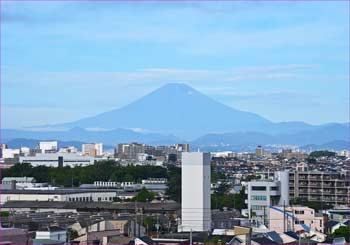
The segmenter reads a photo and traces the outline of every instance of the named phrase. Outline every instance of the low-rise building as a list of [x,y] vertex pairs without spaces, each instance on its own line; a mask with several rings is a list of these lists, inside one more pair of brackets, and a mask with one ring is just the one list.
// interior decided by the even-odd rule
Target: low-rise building
[[32,244],[32,240],[29,232],[27,231],[29,230],[14,228],[4,228],[0,226],[0,244],[15,244],[30,245]]
[[268,210],[270,206],[281,205],[289,205],[289,183],[288,178],[289,174],[288,171],[281,171],[275,173],[274,179],[253,180],[247,183],[245,192],[247,196],[246,204],[248,205],[248,214],[249,218],[256,217],[259,222],[266,223],[269,211]]
[[117,197],[117,192],[112,190],[94,189],[66,189],[44,190],[22,190],[11,189],[7,190],[2,190],[0,203],[3,204],[9,201],[49,201],[72,202],[112,202],[113,198]]
[[44,229],[37,231],[36,230],[35,239],[32,241],[36,244],[66,244],[68,236],[67,235],[67,230],[61,228],[59,227],[53,226],[51,227],[47,227],[44,231]]
[[83,166],[90,165],[94,164],[95,158],[90,156],[83,156],[76,153],[67,153],[59,152],[57,153],[37,153],[36,155],[32,156],[24,156],[19,158],[19,162],[22,163],[29,163],[33,166],[40,166],[40,165],[56,167],[73,166],[81,165]]
[[90,143],[86,144],[82,144],[82,151],[83,155],[92,156],[90,157],[101,156],[103,153],[103,144],[101,143]]
[[34,178],[32,177],[4,177],[2,180],[2,184],[5,185],[9,185],[13,183],[14,181],[18,184],[29,184],[34,183],[36,182]]
[[38,147],[41,151],[42,153],[55,152],[58,150],[58,142],[56,141],[41,141],[43,142],[39,142]]
[[285,207],[283,206],[276,206],[269,208],[269,229],[275,231],[279,233],[290,231],[297,232],[304,231],[308,232],[308,233],[312,231],[317,232],[323,232],[324,228],[324,221],[322,216],[317,216],[314,209],[308,207],[302,206]]

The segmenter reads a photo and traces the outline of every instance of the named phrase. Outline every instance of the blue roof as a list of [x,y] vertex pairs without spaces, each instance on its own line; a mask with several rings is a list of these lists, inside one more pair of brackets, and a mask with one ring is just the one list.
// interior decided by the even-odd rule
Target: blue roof
[[58,245],[65,244],[65,242],[63,241],[58,240],[44,239],[33,239],[33,244],[38,245]]
[[299,237],[295,232],[291,231],[288,231],[283,233],[297,240],[299,239]]
[[276,242],[279,243],[283,243],[283,240],[276,231],[269,231],[271,232],[267,232],[266,235],[269,239],[271,239]]

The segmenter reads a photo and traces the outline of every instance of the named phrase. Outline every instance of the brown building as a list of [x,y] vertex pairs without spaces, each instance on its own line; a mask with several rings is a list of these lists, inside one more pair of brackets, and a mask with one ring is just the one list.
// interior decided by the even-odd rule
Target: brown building
[[301,198],[310,201],[333,204],[334,205],[350,205],[350,171],[338,172],[330,172],[308,171],[295,171],[290,173],[289,181],[290,189],[290,199],[297,198]]

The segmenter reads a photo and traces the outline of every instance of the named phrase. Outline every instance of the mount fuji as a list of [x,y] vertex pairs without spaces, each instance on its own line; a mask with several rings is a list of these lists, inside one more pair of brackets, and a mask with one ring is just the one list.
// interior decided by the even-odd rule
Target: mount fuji
[[[48,138],[66,141],[70,140],[92,142],[96,141],[111,144],[122,142],[136,141],[152,143],[163,144],[185,141],[195,145],[226,145],[289,144],[303,145],[310,144],[326,144],[333,141],[347,142],[340,147],[348,147],[350,123],[332,123],[320,125],[312,125],[302,122],[285,122],[275,123],[259,115],[249,112],[238,110],[223,104],[182,83],[171,83],[165,85],[145,96],[121,108],[105,112],[92,117],[88,117],[77,121],[53,125],[49,125],[50,131],[44,132],[2,129],[3,137],[8,140],[17,138],[40,139]],[[90,131],[91,128],[105,129],[107,131]],[[66,132],[51,130],[66,128]]]

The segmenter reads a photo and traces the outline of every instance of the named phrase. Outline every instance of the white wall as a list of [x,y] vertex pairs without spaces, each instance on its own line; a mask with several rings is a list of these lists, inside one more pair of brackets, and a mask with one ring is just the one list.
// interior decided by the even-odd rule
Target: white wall
[[182,231],[207,231],[211,229],[211,210],[210,195],[210,153],[191,152],[193,153],[183,152],[182,157],[182,223],[178,230]]
[[35,194],[22,194],[18,193],[8,194],[2,193],[1,196],[1,204],[3,204],[8,201],[47,201],[51,200],[56,201],[65,201],[65,196],[64,196],[57,194],[45,194],[41,195]]
[[67,232],[64,230],[60,231],[37,231],[36,234],[35,238],[38,239],[48,239],[60,241],[66,242],[67,240]]
[[277,181],[278,179],[280,182],[280,191],[281,195],[279,203],[279,205],[289,205],[289,171],[287,170],[283,171],[278,171],[274,174],[276,174]]
[[38,153],[34,156],[30,156],[20,157],[19,161],[21,162],[19,163],[25,163],[23,162],[29,163],[33,166],[37,166],[41,165],[48,166],[58,167],[58,159],[59,157],[63,157],[63,166],[71,166],[82,165],[84,166],[93,164],[95,159],[94,157],[86,156],[82,156],[76,153],[64,153],[61,152],[57,153]]
[[14,155],[17,155],[15,154],[19,155],[20,153],[20,149],[2,149],[2,155],[4,159],[9,158],[14,158]]
[[[77,202],[81,200],[79,199],[85,197],[85,201],[89,200],[90,197],[92,197],[92,201],[97,202],[112,202],[114,196],[115,198],[116,196],[116,192],[87,192],[86,193],[82,193],[60,194],[41,194],[35,193],[37,194],[21,193],[1,193],[1,204],[11,200],[12,201],[69,201],[69,198],[71,198],[71,202]],[[74,197],[75,201],[72,200]]]
[[57,141],[48,141],[46,142],[39,142],[39,149],[43,152],[41,153],[45,153],[46,150],[57,150],[58,146],[58,145]]

